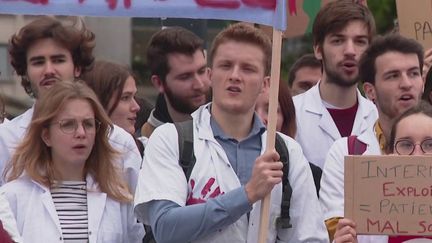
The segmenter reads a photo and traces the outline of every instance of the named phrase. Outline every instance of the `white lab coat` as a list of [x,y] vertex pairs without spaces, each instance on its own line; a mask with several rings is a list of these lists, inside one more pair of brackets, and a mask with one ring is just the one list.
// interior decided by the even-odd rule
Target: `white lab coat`
[[[181,206],[185,206],[188,195],[201,195],[201,191],[209,178],[216,178],[211,190],[220,187],[221,192],[228,192],[241,186],[238,178],[231,166],[226,154],[222,147],[215,139],[210,125],[210,114],[206,104],[193,113],[194,147],[196,162],[190,178],[195,180],[195,186],[192,191],[185,179],[184,173],[178,162],[178,137],[174,124],[166,124],[157,128],[149,139],[147,146],[142,169],[140,173],[135,199],[135,206],[154,200],[168,200],[176,203]],[[280,215],[282,184],[276,185],[271,194],[269,231],[267,242],[328,242],[328,237],[317,198],[310,168],[302,153],[300,146],[289,137],[282,135],[288,147],[290,157],[289,180],[293,190],[290,209],[291,222],[294,228],[276,231],[275,222],[276,217]],[[260,202],[254,204],[250,216],[249,223],[245,214],[233,224],[195,242],[225,243],[230,242],[246,242],[250,243],[257,242],[260,212]],[[262,152],[264,152],[267,132],[262,137]],[[280,240],[275,240],[277,235]]]
[[[120,127],[114,125],[114,129],[110,133],[109,142],[117,151],[121,152],[121,157],[119,161],[120,165],[123,169],[127,181],[133,193],[135,189],[138,178],[138,175],[142,160],[140,153],[132,136]],[[33,107],[24,113],[10,121],[6,123],[0,124],[0,173],[3,174],[4,167],[11,159],[16,148],[24,137],[32,118],[34,108]],[[4,183],[4,178],[1,178],[0,185]]]
[[[324,218],[327,219],[335,217],[344,217],[344,159],[347,154],[348,156],[348,149],[347,138],[345,137],[337,140],[331,147],[327,155],[321,180],[321,187],[319,191],[321,207],[324,213]],[[381,153],[380,147],[375,134],[373,126],[364,133],[358,136],[358,140],[368,145],[364,155],[380,155]],[[382,235],[359,235],[358,238],[359,243],[388,243],[388,236]]]
[[[293,97],[296,112],[297,130],[296,140],[301,146],[305,156],[308,161],[322,168],[323,168],[326,156],[329,149],[336,139],[342,138],[330,114],[324,105],[321,98],[319,90],[319,83],[304,93]],[[375,105],[370,101],[363,97],[357,89],[358,104],[359,103],[351,134],[358,135],[364,133],[368,128],[373,126],[378,117],[378,114]]]
[[[19,178],[3,185],[0,189],[0,194],[5,195],[15,216],[19,230],[24,242],[44,243],[57,242],[63,242],[60,224],[52,197],[49,188],[32,180],[28,176],[24,175]],[[141,242],[144,235],[144,229],[142,224],[138,224],[133,214],[133,203],[120,203],[108,197],[106,193],[100,192],[97,183],[89,176],[87,176],[87,197],[88,217],[89,243],[101,242],[99,243]]]
[[13,213],[6,198],[2,195],[0,193],[0,220],[2,223],[3,227],[10,236],[14,242],[20,243],[23,242],[21,238],[21,236],[18,230],[15,218]]

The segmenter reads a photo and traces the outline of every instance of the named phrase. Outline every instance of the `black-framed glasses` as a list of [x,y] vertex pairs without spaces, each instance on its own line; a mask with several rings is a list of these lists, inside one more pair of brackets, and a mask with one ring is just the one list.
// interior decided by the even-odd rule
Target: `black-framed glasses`
[[403,139],[396,142],[394,148],[396,152],[400,155],[412,155],[415,149],[415,145],[420,145],[420,147],[423,153],[428,154],[432,154],[432,138],[429,138],[424,140],[419,144],[407,139]]
[[[50,125],[57,124],[59,125],[61,131],[67,134],[70,134],[75,133],[79,126],[79,121],[75,119],[64,119],[53,123]],[[88,118],[81,121],[81,124],[84,129],[86,133],[92,134],[96,132],[100,127],[101,122],[97,120],[94,118]]]

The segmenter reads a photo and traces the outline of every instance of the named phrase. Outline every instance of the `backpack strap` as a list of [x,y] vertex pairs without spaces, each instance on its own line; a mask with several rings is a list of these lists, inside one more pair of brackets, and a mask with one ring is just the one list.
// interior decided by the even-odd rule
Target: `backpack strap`
[[178,135],[179,153],[179,164],[182,168],[185,175],[187,181],[189,181],[190,176],[196,161],[194,153],[193,142],[193,124],[192,120],[188,120],[181,122],[175,122],[174,124],[177,130]]
[[363,142],[359,140],[358,139],[356,135],[351,135],[347,137],[348,154],[351,155],[362,155],[366,150],[367,146],[368,145]]
[[[175,122],[174,124],[176,128],[178,134],[179,154],[179,164],[182,168],[185,175],[187,182],[189,180],[191,173],[196,161],[194,154],[193,145],[193,125],[192,120],[188,120],[183,122]],[[143,239],[143,243],[156,243],[152,230],[150,226],[144,224],[145,231],[146,233]]]
[[276,227],[281,228],[292,228],[290,221],[290,216],[289,212],[290,206],[290,201],[292,194],[292,188],[290,185],[288,177],[289,171],[289,153],[285,142],[281,136],[276,132],[275,148],[280,156],[280,160],[283,164],[282,191],[281,214],[276,220]]
[[156,243],[156,241],[154,237],[153,232],[150,226],[145,224],[144,223],[145,234],[142,242],[145,243]]

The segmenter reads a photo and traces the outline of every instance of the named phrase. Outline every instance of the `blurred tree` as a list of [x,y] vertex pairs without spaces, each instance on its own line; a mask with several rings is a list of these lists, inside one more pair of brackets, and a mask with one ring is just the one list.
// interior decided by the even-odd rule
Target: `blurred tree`
[[390,31],[394,28],[394,24],[397,17],[396,5],[395,0],[370,0],[366,2],[368,2],[368,6],[372,13],[373,13],[375,20],[378,34],[382,34],[386,33]]

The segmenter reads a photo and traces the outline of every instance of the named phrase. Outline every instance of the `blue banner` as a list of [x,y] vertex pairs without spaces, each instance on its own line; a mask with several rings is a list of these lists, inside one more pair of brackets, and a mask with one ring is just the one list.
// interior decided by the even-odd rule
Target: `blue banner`
[[181,18],[204,19],[216,19],[235,20],[268,25],[280,30],[286,30],[286,0],[0,0],[0,13],[7,14],[53,15],[106,16],[141,17]]

